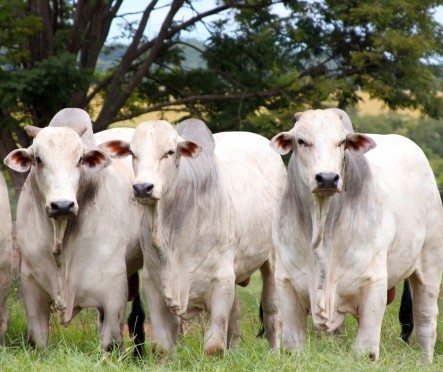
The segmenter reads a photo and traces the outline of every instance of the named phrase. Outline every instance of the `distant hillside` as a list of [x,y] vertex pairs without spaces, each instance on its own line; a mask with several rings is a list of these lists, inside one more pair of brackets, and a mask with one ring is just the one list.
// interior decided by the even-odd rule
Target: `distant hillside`
[[[113,44],[111,45],[107,45],[104,49],[100,54],[96,69],[102,73],[118,64],[124,53],[128,45],[120,44]],[[183,51],[184,60],[182,63],[182,67],[186,70],[191,70],[196,68],[205,67],[205,61],[201,57],[199,53],[193,48],[185,45],[179,46]],[[200,49],[204,50],[205,48],[204,44],[196,39],[185,40],[187,43],[192,45]]]

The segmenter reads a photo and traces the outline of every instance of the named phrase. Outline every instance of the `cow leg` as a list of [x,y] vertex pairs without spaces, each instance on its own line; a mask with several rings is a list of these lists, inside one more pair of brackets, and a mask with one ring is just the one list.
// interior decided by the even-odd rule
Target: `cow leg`
[[11,276],[10,272],[11,270],[9,266],[4,268],[0,268],[0,345],[4,345],[5,339],[4,341],[4,336],[6,332],[7,328],[8,322],[7,299],[9,293],[10,281]]
[[49,326],[50,306],[50,300],[43,292],[35,282],[23,275],[21,284],[22,286],[24,301],[28,325],[28,342],[30,346],[39,348],[43,350],[47,347],[48,341]]
[[426,275],[420,276],[415,273],[410,277],[413,293],[413,315],[416,333],[418,342],[423,352],[423,358],[425,362],[431,363],[433,359],[434,348],[436,340],[437,317],[438,313],[438,297],[440,288],[439,284],[440,280],[432,280],[431,275]]
[[240,317],[241,313],[237,295],[237,291],[235,290],[234,300],[229,319],[227,337],[228,348],[234,348],[238,346],[240,335]]
[[207,355],[219,355],[224,353],[226,349],[227,334],[229,318],[235,299],[235,279],[233,274],[232,276],[218,280],[214,285],[210,299],[209,310],[210,315],[209,326],[205,334],[205,343],[204,350]]
[[117,345],[120,351],[123,351],[123,334],[124,316],[124,312],[125,306],[115,307],[117,306],[113,305],[104,307],[103,311],[104,315],[101,326],[100,331],[101,344],[102,348],[105,352],[109,352],[113,350],[114,343]]
[[134,357],[143,357],[145,354],[144,346],[145,340],[144,324],[145,320],[145,314],[143,309],[143,305],[141,300],[139,288],[139,277],[138,272],[136,272],[128,277],[128,300],[132,301],[132,308],[127,320],[128,328],[130,337],[133,339],[135,348],[134,351]]
[[123,331],[125,311],[128,295],[128,290],[126,274],[123,274],[118,277],[114,276],[114,280],[113,289],[115,293],[114,296],[108,296],[105,301],[102,308],[103,316],[100,332],[101,342],[102,349],[106,352],[112,351],[115,345],[118,347],[120,351],[123,351]]
[[263,319],[266,338],[269,342],[271,349],[275,351],[278,351],[280,347],[281,325],[281,317],[278,304],[277,291],[275,280],[275,268],[270,258],[260,267],[263,283],[261,299],[263,311]]
[[282,317],[282,340],[283,348],[287,351],[297,351],[301,349],[305,342],[307,330],[307,318],[308,312],[303,307],[298,295],[292,285],[288,280],[276,280],[277,289]]
[[387,299],[386,295],[387,291],[387,286],[386,279],[378,283],[367,286],[361,290],[361,301],[358,305],[358,332],[355,344],[355,349],[358,354],[369,353],[370,360],[377,360],[379,357],[379,349],[381,328]]
[[147,280],[144,275],[143,286],[145,290],[148,310],[149,312],[151,324],[151,349],[153,354],[161,355],[165,353],[174,352],[180,333],[180,328],[181,321],[179,317],[172,314],[166,305],[163,297],[152,281]]

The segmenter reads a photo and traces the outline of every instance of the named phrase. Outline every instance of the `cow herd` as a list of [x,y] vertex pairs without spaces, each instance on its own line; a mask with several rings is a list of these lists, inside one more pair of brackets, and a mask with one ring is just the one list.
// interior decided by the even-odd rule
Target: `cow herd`
[[[62,324],[67,325],[82,308],[98,308],[101,346],[107,352],[115,343],[122,349],[124,315],[127,301],[134,302],[128,323],[137,356],[144,355],[143,311],[140,300],[138,271],[142,269],[142,281],[151,323],[151,348],[153,353],[169,353],[175,350],[184,322],[203,312],[208,312],[209,322],[204,337],[204,351],[209,355],[220,354],[238,344],[240,313],[235,285],[247,285],[252,274],[259,269],[263,280],[261,299],[265,335],[272,350],[299,350],[305,344],[308,314],[318,330],[332,332],[340,328],[347,312],[359,320],[355,351],[378,359],[381,328],[388,292],[400,281],[409,278],[413,296],[413,313],[418,341],[425,361],[432,362],[436,335],[438,309],[437,302],[443,270],[443,214],[441,201],[433,173],[423,152],[412,142],[401,136],[356,134],[346,113],[339,109],[311,110],[295,115],[295,126],[289,131],[278,134],[270,141],[256,134],[244,132],[212,133],[201,120],[187,119],[175,127],[163,120],[143,122],[136,129],[116,128],[93,135],[90,117],[81,109],[64,109],[44,128],[24,127],[33,140],[31,147],[14,150],[3,161],[14,171],[29,173],[20,196],[17,209],[17,239],[21,254],[21,285],[27,318],[29,343],[43,349],[48,345],[50,311],[55,308]],[[4,341],[8,318],[5,304],[10,282],[11,246],[11,220],[6,184],[0,179],[0,341]],[[287,168],[279,155],[292,153]]]

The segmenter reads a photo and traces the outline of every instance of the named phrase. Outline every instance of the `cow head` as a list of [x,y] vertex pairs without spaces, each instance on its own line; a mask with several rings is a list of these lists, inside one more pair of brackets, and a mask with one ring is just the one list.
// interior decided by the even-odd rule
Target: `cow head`
[[332,195],[337,192],[341,192],[343,185],[345,157],[345,150],[361,155],[375,147],[375,142],[365,134],[351,133],[344,127],[338,111],[328,110],[311,110],[306,112],[295,114],[296,124],[292,130],[278,134],[271,141],[271,147],[280,154],[287,154],[290,150],[294,152],[300,180],[310,191],[320,197]]
[[87,150],[80,137],[83,133],[77,133],[73,129],[64,127],[52,127],[40,128],[29,126],[24,128],[28,134],[34,137],[32,146],[26,149],[18,149],[13,151],[4,159],[4,163],[13,170],[20,172],[25,172],[33,168],[36,180],[36,184],[45,201],[45,206],[48,216],[54,218],[65,218],[71,215],[77,215],[78,207],[76,195],[79,188],[82,167],[91,170],[99,170],[109,165],[111,160],[105,152],[99,149]]
[[165,121],[158,120],[141,123],[137,127],[133,137],[131,143],[118,140],[105,142],[99,146],[106,150],[111,157],[116,158],[122,158],[132,154],[133,167],[136,177],[135,183],[133,186],[134,198],[142,203],[154,203],[161,198],[164,193],[168,190],[176,178],[181,157],[192,158],[197,157],[202,148],[197,144],[193,142],[184,140],[180,137],[172,125]]

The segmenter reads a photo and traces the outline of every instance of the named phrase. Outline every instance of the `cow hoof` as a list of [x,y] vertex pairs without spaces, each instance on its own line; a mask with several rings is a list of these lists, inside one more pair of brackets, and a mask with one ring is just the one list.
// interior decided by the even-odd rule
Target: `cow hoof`
[[152,342],[151,345],[151,352],[154,357],[160,359],[168,355],[168,353],[166,349],[158,344],[154,342]]
[[209,356],[223,356],[225,352],[225,346],[221,344],[217,343],[213,344],[212,344],[205,347],[205,354]]

